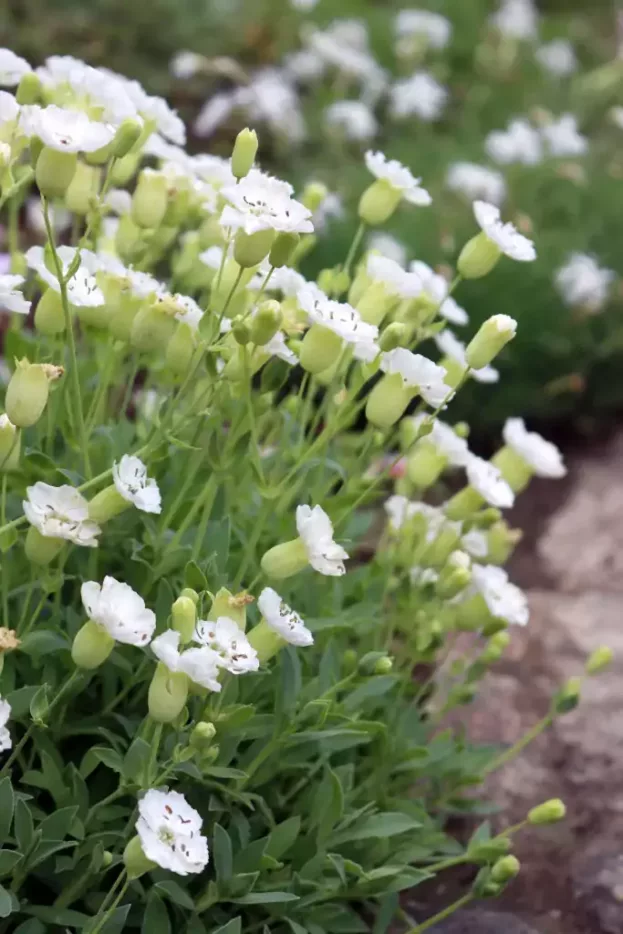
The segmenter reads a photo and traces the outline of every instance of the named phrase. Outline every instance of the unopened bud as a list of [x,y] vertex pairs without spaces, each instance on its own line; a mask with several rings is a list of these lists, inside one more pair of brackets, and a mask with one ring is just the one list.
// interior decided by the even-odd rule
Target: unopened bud
[[245,268],[250,268],[259,264],[269,253],[272,247],[275,237],[275,231],[268,229],[266,230],[261,230],[252,234],[247,234],[243,231],[238,232],[234,240],[234,258],[240,267]]
[[194,589],[190,588],[184,588],[181,592],[181,596],[190,599],[196,607],[199,602],[199,595]]
[[502,655],[510,641],[510,636],[506,631],[502,631],[495,634],[490,638],[488,643],[481,655],[481,659],[485,664],[490,664],[498,660]]
[[491,870],[491,880],[497,883],[503,884],[508,882],[519,874],[521,868],[519,860],[513,855],[507,855],[498,860],[493,866]]
[[250,342],[258,346],[263,346],[269,342],[275,335],[281,326],[283,318],[280,303],[275,300],[269,300],[262,303],[250,320]]
[[246,630],[246,607],[254,602],[254,598],[244,591],[237,594],[232,594],[227,588],[221,588],[214,596],[207,617],[208,621],[215,621],[221,617],[226,617],[234,621],[243,632]]
[[382,351],[387,352],[404,345],[408,332],[408,328],[403,323],[397,322],[391,322],[385,329],[381,335],[379,345]]
[[44,146],[41,150],[37,158],[35,170],[35,180],[40,191],[47,199],[63,198],[76,170],[78,160],[77,153],[63,152]]
[[401,201],[401,192],[382,179],[376,179],[366,190],[362,195],[359,204],[359,217],[365,223],[371,226],[380,226],[386,223],[393,214]]
[[242,315],[238,315],[232,319],[231,326],[231,333],[235,340],[240,346],[244,346],[250,343],[251,338],[250,331],[250,326]]
[[361,673],[370,675],[388,673],[385,671],[377,671],[377,667],[380,663],[381,668],[385,668],[388,661],[390,664],[389,670],[391,670],[392,664],[391,659],[382,651],[372,651],[367,653],[358,660],[358,668]]
[[502,254],[500,248],[482,232],[471,239],[463,248],[459,256],[457,267],[459,274],[466,279],[474,279],[481,278],[489,274],[497,264]]
[[614,655],[613,650],[606,646],[603,646],[596,649],[588,658],[585,666],[585,670],[588,675],[595,675],[603,671],[611,665]]
[[342,656],[342,662],[341,666],[344,673],[349,674],[356,670],[358,662],[358,657],[357,652],[353,649],[346,649]]
[[387,656],[385,656],[377,661],[374,667],[374,674],[381,675],[385,675],[392,671],[393,665],[393,659]]
[[168,200],[168,190],[167,179],[162,173],[149,169],[144,169],[140,175],[132,198],[131,217],[135,224],[142,228],[154,229],[160,226],[166,213]]
[[512,844],[509,837],[500,836],[487,841],[468,845],[467,855],[470,860],[476,862],[489,862],[507,854]]
[[391,427],[400,419],[416,391],[414,387],[406,386],[400,374],[396,373],[386,373],[376,384],[369,395],[365,411],[367,420],[377,427],[386,430]]
[[113,858],[113,853],[109,850],[105,850],[102,855],[101,864],[102,868],[107,868],[112,864]]
[[561,690],[555,696],[553,700],[553,708],[555,713],[559,715],[563,715],[575,709],[579,704],[581,689],[581,678],[574,677],[568,680]]
[[240,179],[246,177],[254,164],[258,148],[258,138],[256,132],[246,127],[238,133],[234,146],[231,161],[231,170],[235,178]]
[[16,100],[19,105],[30,105],[35,104],[41,99],[42,93],[42,87],[41,82],[38,76],[35,72],[31,71],[22,76],[15,93]]
[[18,468],[20,456],[20,438],[19,433],[16,427],[10,420],[7,414],[0,415],[0,473],[14,470]]
[[216,734],[216,729],[213,723],[204,721],[200,721],[194,727],[190,734],[189,740],[190,744],[196,748],[205,749],[210,745]]
[[558,822],[564,819],[566,815],[566,808],[564,802],[560,799],[551,799],[537,806],[529,811],[527,817],[528,822],[533,825],[544,825]]
[[280,268],[289,264],[296,249],[300,241],[300,236],[296,233],[283,232],[278,234],[271,248],[269,255],[269,263],[271,267]]
[[38,421],[42,414],[48,401],[50,380],[59,378],[63,373],[62,367],[53,367],[43,364],[32,364],[24,358],[18,362],[7,389],[5,401],[6,412],[10,420],[16,427],[23,428],[31,427]]
[[302,203],[310,212],[315,213],[324,201],[329,193],[328,188],[322,182],[312,181],[307,184],[304,189],[301,198]]
[[488,365],[500,352],[507,343],[515,337],[517,323],[511,316],[499,314],[491,317],[484,322],[477,333],[466,348],[466,360],[469,366],[475,369],[480,369]]
[[141,152],[132,151],[122,158],[117,159],[112,166],[111,175],[111,179],[113,184],[121,187],[127,185],[138,170],[141,160]]
[[190,642],[194,633],[196,622],[196,606],[192,599],[181,595],[173,604],[171,609],[172,621],[172,628],[180,633],[182,644]]
[[112,143],[112,149],[115,157],[118,159],[125,157],[132,149],[140,137],[143,129],[138,120],[131,118],[127,118],[119,125]]

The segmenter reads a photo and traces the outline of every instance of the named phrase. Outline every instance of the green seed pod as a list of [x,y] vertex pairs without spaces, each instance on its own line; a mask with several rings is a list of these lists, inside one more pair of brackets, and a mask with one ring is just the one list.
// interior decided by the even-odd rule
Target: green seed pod
[[255,314],[249,319],[250,341],[257,346],[263,346],[269,342],[275,335],[281,326],[283,319],[280,303],[275,300],[269,300],[260,304]]
[[256,131],[246,128],[238,133],[234,146],[231,159],[231,170],[235,178],[240,179],[246,177],[253,166],[257,154],[258,146],[258,139]]
[[32,525],[28,530],[25,541],[25,553],[28,560],[37,565],[42,567],[52,562],[58,555],[62,549],[65,543],[64,539],[44,536]]
[[49,384],[51,380],[58,379],[63,373],[63,368],[45,364],[32,364],[24,358],[18,362],[7,389],[5,401],[6,412],[11,422],[18,428],[26,428],[36,424],[45,409],[49,395]]
[[15,95],[17,102],[20,106],[36,104],[42,97],[42,87],[40,79],[35,72],[29,72],[23,75],[18,85]]
[[556,823],[564,819],[566,815],[566,808],[564,802],[560,799],[551,799],[528,811],[527,819],[531,825],[542,825]]
[[36,159],[35,179],[41,193],[47,198],[51,199],[64,197],[65,193],[73,178],[77,166],[78,158],[76,153],[62,152],[44,146]]
[[134,318],[130,335],[130,341],[133,347],[142,352],[148,352],[165,349],[168,345],[173,336],[177,323],[174,318],[156,304],[147,304],[141,308]]
[[234,258],[240,267],[245,268],[250,268],[259,264],[269,253],[272,247],[275,237],[275,232],[272,230],[262,230],[252,234],[247,234],[242,231],[237,232],[234,242]]
[[296,249],[300,241],[299,235],[295,233],[279,233],[276,238],[271,248],[269,255],[269,263],[271,267],[280,268],[289,264]]
[[92,670],[104,663],[111,653],[115,645],[115,641],[105,629],[92,620],[88,620],[77,633],[74,639],[71,652],[74,663],[77,667],[87,670]]
[[88,165],[84,162],[78,161],[74,175],[65,193],[65,203],[68,209],[74,213],[83,216],[89,213],[98,194],[101,175],[101,169]]
[[401,192],[393,187],[386,181],[382,179],[376,179],[366,190],[362,195],[359,204],[359,217],[365,223],[371,226],[383,226],[394,213],[401,201]]
[[301,344],[300,353],[300,364],[308,372],[316,375],[330,368],[338,358],[342,350],[342,339],[332,331],[318,324],[313,324],[306,333]]
[[131,217],[135,224],[141,228],[154,229],[160,226],[166,214],[168,199],[168,186],[166,177],[161,173],[145,168],[140,175],[132,198]]
[[184,674],[171,672],[163,663],[159,662],[149,687],[148,696],[148,707],[151,718],[160,723],[169,723],[175,720],[184,708],[188,694],[188,677]]
[[173,604],[171,609],[172,621],[172,628],[179,632],[181,637],[180,641],[183,644],[190,642],[194,633],[196,622],[196,605],[190,597],[181,595]]
[[60,294],[52,288],[47,288],[42,295],[38,303],[35,311],[34,322],[36,328],[39,333],[50,336],[62,333],[65,329],[65,315]]

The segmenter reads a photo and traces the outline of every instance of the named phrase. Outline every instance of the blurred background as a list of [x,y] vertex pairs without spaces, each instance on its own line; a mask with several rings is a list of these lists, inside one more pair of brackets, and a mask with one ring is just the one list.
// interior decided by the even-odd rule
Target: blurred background
[[456,402],[456,416],[470,419],[483,431],[493,431],[510,414],[581,432],[614,419],[623,406],[623,152],[623,24],[612,1],[539,0],[422,0],[421,6],[402,0],[156,0],[145,3],[109,0],[6,0],[0,6],[0,42],[38,65],[50,54],[72,55],[141,80],[149,91],[168,97],[191,127],[190,148],[228,156],[236,132],[246,124],[261,130],[261,163],[300,187],[313,178],[323,182],[332,194],[325,202],[318,244],[301,269],[308,276],[337,263],[354,237],[356,201],[369,179],[361,158],[365,149],[377,148],[408,165],[434,197],[433,208],[400,211],[391,222],[391,236],[369,244],[404,261],[421,260],[449,276],[462,244],[475,232],[470,203],[476,196],[499,203],[504,216],[537,242],[538,261],[530,266],[503,261],[487,279],[462,284],[454,297],[469,314],[470,326],[455,331],[465,341],[483,318],[503,311],[519,320],[518,336],[498,361],[502,380],[496,389],[472,381]]

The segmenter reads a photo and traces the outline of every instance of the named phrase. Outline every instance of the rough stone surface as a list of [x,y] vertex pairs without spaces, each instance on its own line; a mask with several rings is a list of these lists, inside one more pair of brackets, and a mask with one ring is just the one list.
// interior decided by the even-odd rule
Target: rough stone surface
[[573,861],[571,870],[575,896],[583,905],[592,922],[597,925],[597,930],[610,934],[619,934],[623,929],[623,854],[621,845],[610,836],[595,838],[586,850],[579,853]]
[[430,929],[431,934],[540,934],[536,930],[513,915],[506,913],[480,910],[458,912],[439,925]]

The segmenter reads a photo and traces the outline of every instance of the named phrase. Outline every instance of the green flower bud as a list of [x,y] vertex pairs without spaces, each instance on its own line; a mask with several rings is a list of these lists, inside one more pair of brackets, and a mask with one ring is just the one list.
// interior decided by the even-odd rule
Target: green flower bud
[[511,844],[511,838],[500,836],[484,842],[469,845],[467,855],[470,860],[476,862],[489,862],[493,859],[503,856],[510,850]]
[[307,183],[301,197],[301,201],[306,208],[313,213],[317,211],[329,193],[327,186],[320,182],[314,181]]
[[196,334],[187,322],[179,322],[166,348],[166,362],[173,372],[179,375],[188,373],[190,367],[197,347]]
[[500,314],[492,316],[484,322],[475,336],[471,340],[466,349],[466,359],[469,366],[475,369],[480,369],[490,363],[500,352],[507,343],[515,337],[517,322],[507,315]]
[[491,564],[502,565],[508,561],[516,546],[521,539],[523,534],[521,530],[509,528],[506,522],[502,520],[495,523],[486,532],[488,545],[487,562]]
[[65,193],[65,203],[68,209],[78,215],[87,215],[92,208],[94,201],[98,196],[101,172],[98,168],[88,165],[84,162],[78,161],[74,175]]
[[384,651],[372,651],[367,653],[358,660],[358,669],[362,674],[371,675],[378,674],[387,672],[377,672],[377,666],[380,662],[383,668],[386,663],[384,660],[390,661],[390,670],[392,666],[391,660]]
[[0,415],[0,472],[7,472],[16,470],[19,466],[20,454],[20,435],[18,430],[6,414]]
[[184,708],[188,694],[188,677],[180,672],[172,672],[160,661],[154,674],[148,692],[148,708],[150,717],[160,723],[169,723],[176,719]]
[[383,675],[387,674],[391,672],[393,667],[393,660],[389,656],[385,656],[377,660],[374,666],[374,674],[379,675]]
[[497,264],[502,254],[499,248],[483,231],[471,238],[463,248],[459,256],[457,267],[459,274],[466,279],[474,279],[481,278],[489,274]]
[[447,458],[438,452],[438,449],[432,444],[425,441],[417,443],[407,458],[407,475],[411,481],[418,489],[424,490],[435,484],[447,464]]
[[588,675],[595,675],[603,671],[610,666],[613,660],[614,654],[611,648],[605,646],[601,646],[594,651],[588,658],[585,666],[585,670]]
[[36,307],[34,319],[35,327],[39,333],[51,336],[61,333],[65,330],[65,315],[60,294],[52,288],[46,288],[41,297]]
[[501,883],[494,882],[491,878],[491,871],[489,867],[483,867],[479,872],[472,886],[472,891],[477,898],[493,898],[499,895],[503,888]]
[[553,700],[553,711],[558,715],[563,715],[575,709],[579,704],[581,688],[581,678],[574,677],[568,680],[561,690],[555,696]]
[[89,165],[94,167],[104,165],[112,159],[114,152],[113,141],[112,141],[97,150],[83,154],[84,158]]
[[544,825],[558,822],[564,819],[566,815],[566,808],[564,802],[559,799],[551,799],[528,811],[527,821],[532,825]]
[[368,398],[365,412],[367,420],[377,427],[386,430],[393,426],[401,417],[415,394],[415,389],[405,385],[399,373],[383,374],[383,376],[373,388]]
[[188,598],[197,606],[199,602],[199,595],[194,589],[190,588],[184,588],[181,592],[180,596]]
[[246,607],[253,602],[253,598],[244,591],[238,594],[232,594],[227,588],[221,588],[214,596],[207,617],[208,621],[215,621],[220,617],[227,617],[235,621],[240,629],[244,632],[246,629]]
[[194,633],[196,622],[196,604],[190,597],[181,595],[173,604],[171,609],[172,621],[172,628],[180,633],[182,644],[190,642]]
[[301,344],[300,355],[300,365],[308,372],[316,375],[330,368],[340,356],[343,344],[341,339],[338,335],[321,325],[313,324],[306,333]]
[[251,340],[250,327],[250,323],[247,323],[241,315],[238,315],[232,319],[231,328],[231,332],[235,340],[239,346],[246,346]]
[[269,229],[267,230],[262,230],[252,234],[247,234],[242,231],[238,232],[234,240],[234,258],[240,267],[247,269],[258,265],[269,253],[275,239],[275,232]]
[[511,487],[515,493],[520,493],[525,489],[534,473],[530,465],[516,452],[508,446],[503,446],[494,456],[491,461],[500,471],[507,482]]
[[[379,342],[380,347],[383,352],[387,352],[404,345],[408,334],[408,328],[403,324],[399,322],[391,322],[385,329],[381,335]],[[371,323],[378,323],[371,320],[369,316],[363,319]]]
[[142,352],[150,352],[158,350],[164,350],[172,339],[177,325],[175,318],[162,307],[162,303],[144,305],[138,312],[133,320],[130,335],[130,341],[133,347]]
[[120,218],[115,235],[115,247],[119,255],[123,260],[127,261],[131,260],[141,244],[143,235],[141,230],[134,222],[128,213]]
[[205,749],[209,747],[216,734],[216,729],[213,723],[204,721],[199,721],[190,733],[189,741],[190,745],[198,749]]
[[283,319],[280,303],[275,300],[269,300],[260,304],[256,312],[250,320],[250,337],[251,343],[260,346],[267,344],[275,335],[281,326]]
[[504,652],[510,641],[510,635],[505,631],[500,631],[492,636],[481,655],[481,660],[486,664],[490,664],[498,660]]
[[77,667],[87,670],[92,670],[104,663],[111,653],[115,645],[115,641],[104,628],[93,621],[89,619],[77,633],[74,639],[71,652],[74,663]]
[[518,859],[513,855],[507,855],[498,860],[493,866],[491,870],[491,877],[492,881],[502,884],[507,883],[518,875],[521,867]]
[[235,178],[240,179],[246,177],[253,166],[257,154],[258,146],[258,139],[256,131],[246,128],[239,132],[236,138],[231,159],[231,170]]
[[308,555],[302,540],[298,538],[275,546],[265,553],[261,561],[262,571],[269,577],[275,579],[285,579],[303,570],[308,565]]
[[160,226],[166,214],[168,199],[168,186],[166,177],[161,173],[148,169],[141,171],[132,199],[131,214],[132,219],[136,225],[142,228],[154,229]]
[[446,504],[445,509],[446,516],[453,521],[461,521],[472,518],[474,514],[479,511],[484,502],[483,498],[476,490],[469,486],[461,490],[449,499]]
[[35,179],[41,193],[48,199],[63,198],[67,189],[73,178],[77,166],[78,158],[76,153],[62,152],[44,146],[37,158],[35,172]]
[[49,382],[61,377],[64,372],[63,368],[47,364],[32,364],[24,357],[17,365],[8,386],[5,401],[6,412],[11,422],[18,428],[25,428],[30,427],[36,423],[42,415],[47,403],[49,395]]
[[300,241],[300,236],[296,233],[283,233],[278,233],[269,253],[269,263],[271,267],[279,268],[288,265]]
[[381,226],[386,223],[393,214],[401,201],[401,192],[382,179],[377,179],[370,185],[362,195],[359,204],[359,217],[365,223],[371,226]]
[[357,668],[358,660],[357,652],[353,649],[346,649],[342,656],[342,662],[341,666],[342,670],[345,674],[350,674]]
[[113,855],[111,851],[105,850],[102,855],[102,859],[101,864],[102,868],[108,868],[112,863],[113,859]]
[[472,576],[469,567],[458,567],[452,568],[448,565],[443,569],[435,586],[436,594],[442,599],[447,600],[452,599],[468,587],[471,581]]
[[135,835],[128,843],[124,849],[123,860],[127,875],[129,880],[134,880],[157,867],[157,864],[147,858],[142,848],[139,836]]
[[44,566],[52,562],[58,555],[64,546],[65,542],[63,539],[44,536],[32,525],[28,530],[25,542],[25,553],[28,560],[37,565]]
[[116,160],[113,164],[110,174],[113,185],[122,187],[127,185],[136,173],[139,167],[141,160],[141,152],[132,151],[122,158]]
[[117,159],[121,159],[128,155],[139,139],[143,129],[138,120],[131,118],[127,118],[119,125],[112,143],[112,147],[114,155]]
[[27,72],[21,79],[16,90],[15,95],[18,104],[23,105],[30,105],[35,104],[42,99],[42,87],[41,82],[38,76],[35,72]]

